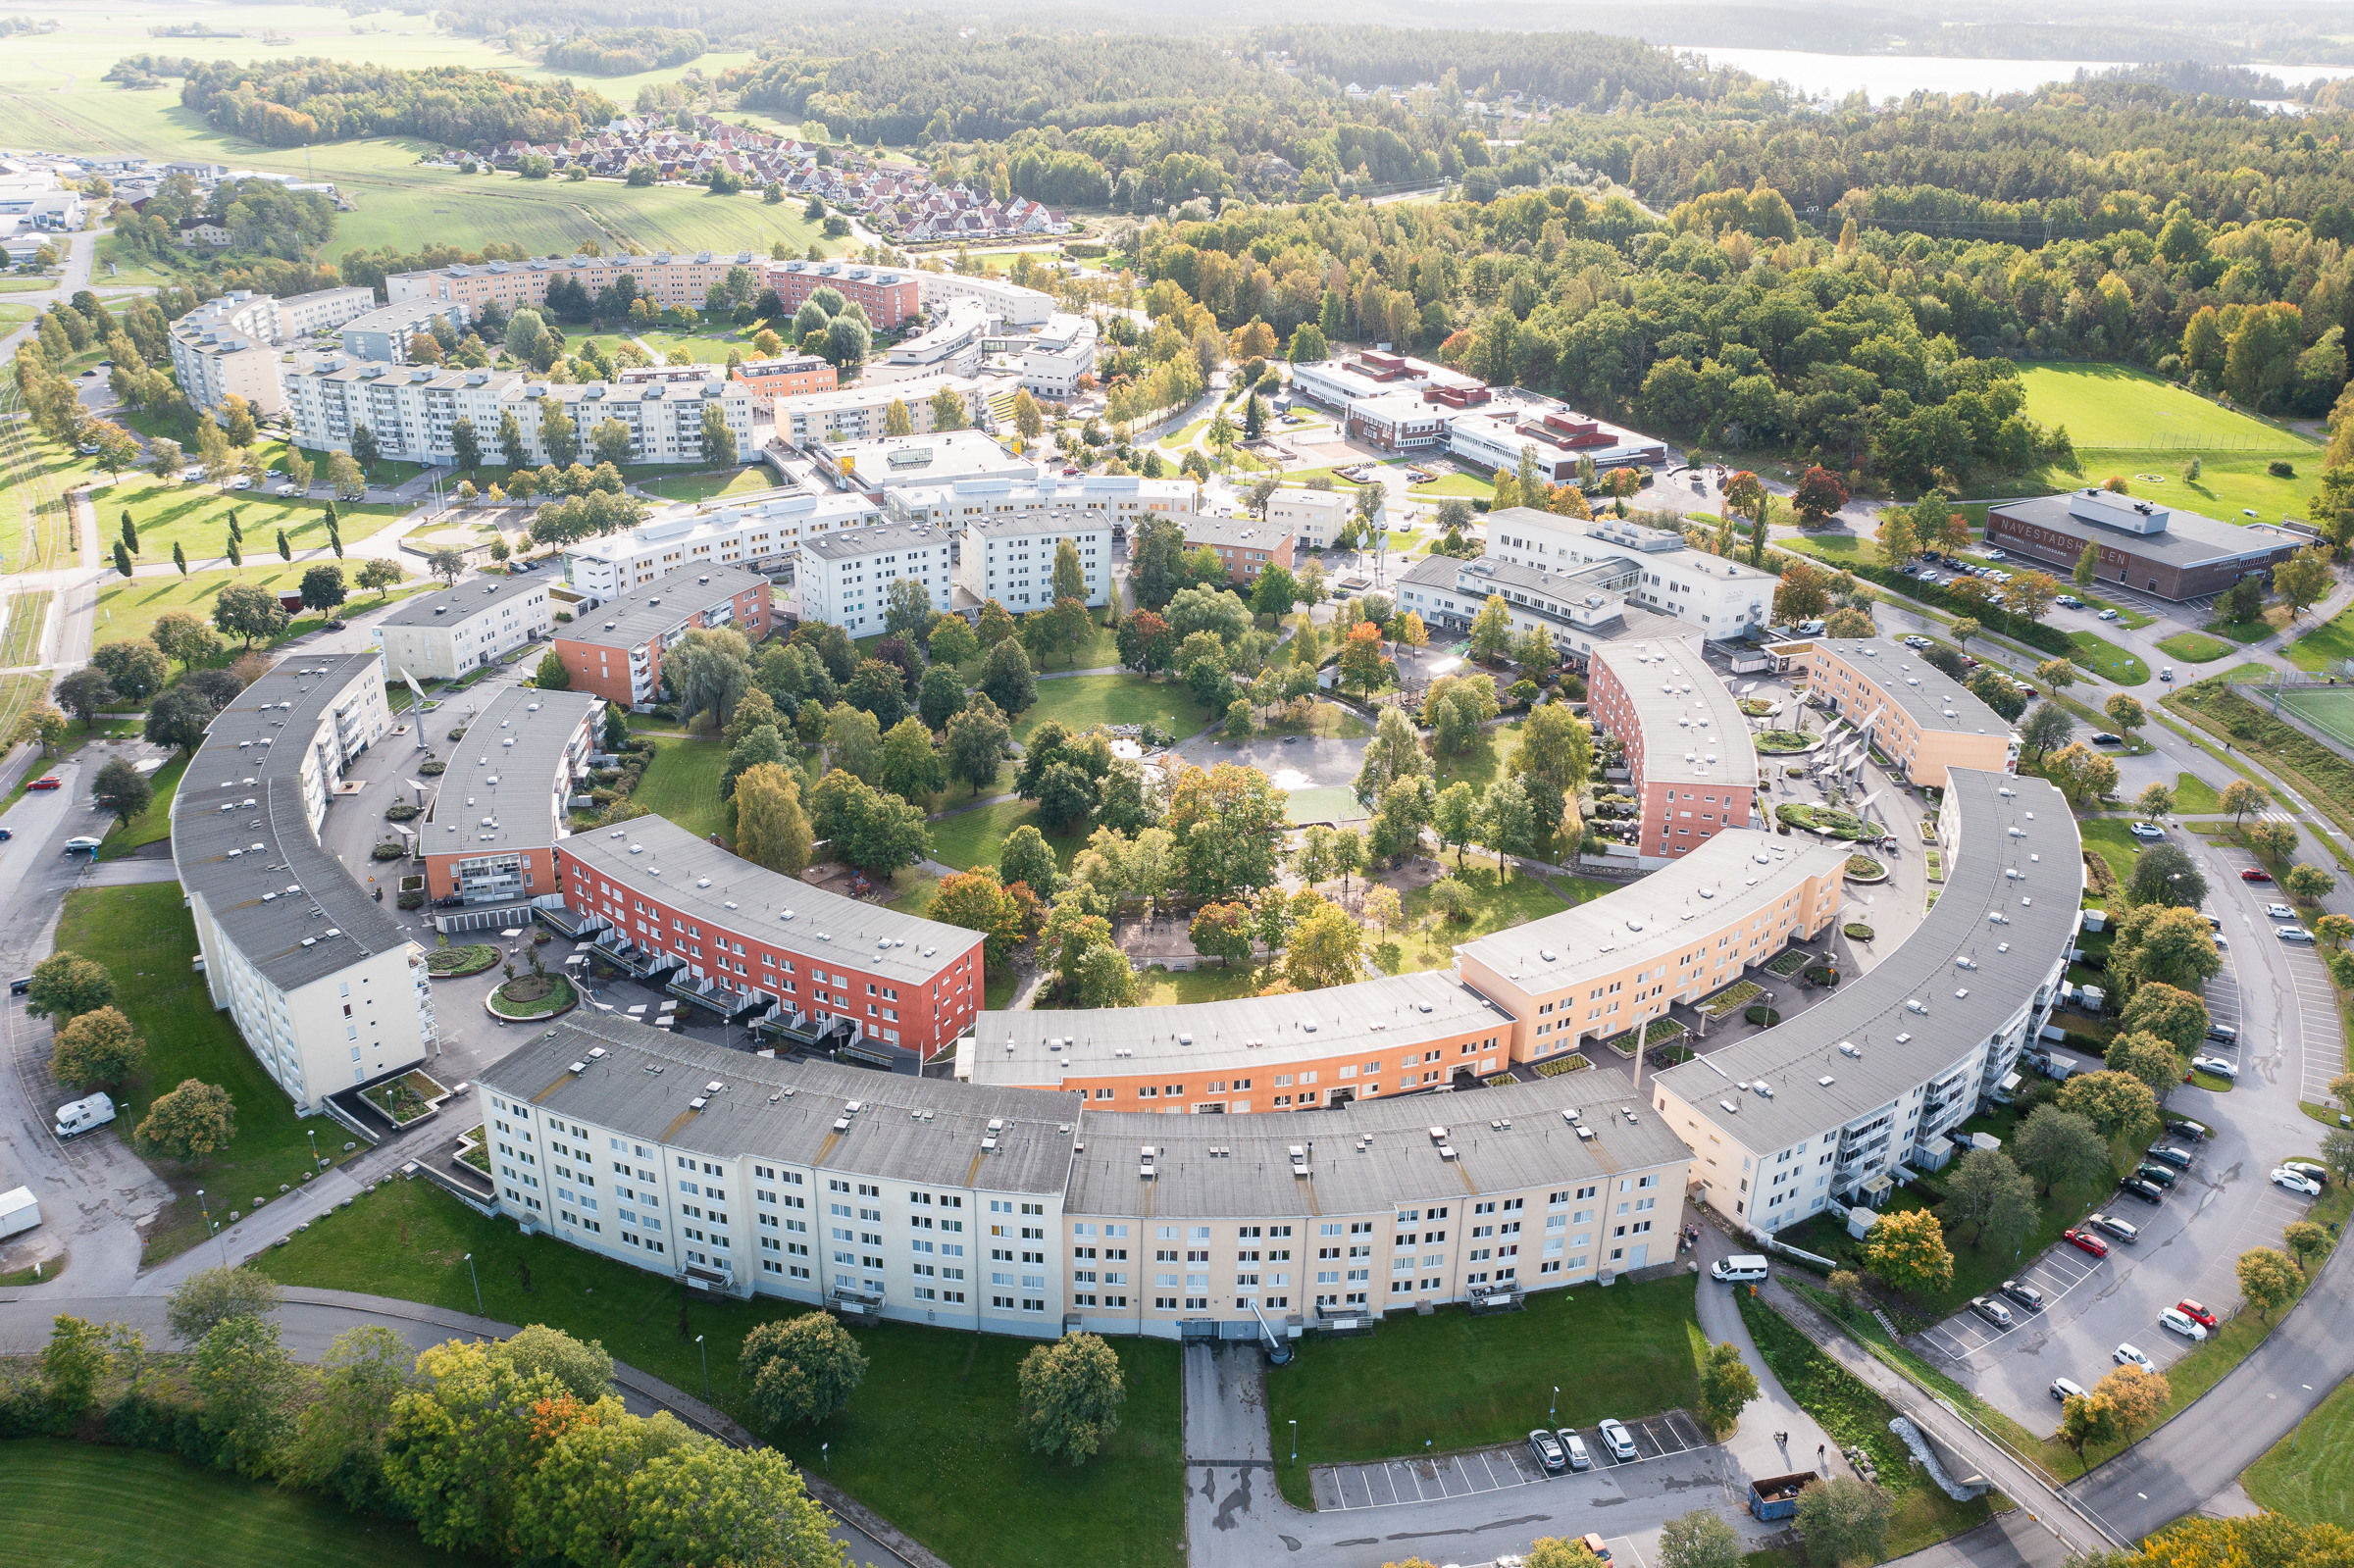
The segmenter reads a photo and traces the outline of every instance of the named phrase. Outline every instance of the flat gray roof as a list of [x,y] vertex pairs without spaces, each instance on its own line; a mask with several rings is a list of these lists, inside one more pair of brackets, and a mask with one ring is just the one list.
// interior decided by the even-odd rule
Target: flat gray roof
[[547,583],[536,578],[503,578],[475,579],[447,588],[408,598],[378,624],[384,627],[411,627],[457,624],[535,590],[544,595]]
[[576,612],[573,622],[556,630],[554,639],[627,651],[640,647],[682,627],[698,611],[732,601],[735,595],[758,587],[767,578],[735,566],[715,565],[672,574],[619,595],[595,611]]
[[[1958,844],[1935,906],[1901,947],[1792,1021],[1663,1073],[1660,1082],[1689,1103],[1706,1106],[1730,1098],[1742,1109],[1721,1124],[1758,1151],[1770,1152],[1835,1128],[1904,1096],[1988,1038],[2041,986],[2077,927],[2084,874],[2075,820],[2060,791],[2043,780],[1955,769],[1947,791],[1962,813]],[[1773,1098],[1738,1091],[1734,1085],[1763,1080],[1773,1087]],[[1859,1055],[1841,1052],[1840,1042],[1853,1042]]]
[[1297,531],[1285,525],[1245,518],[1210,517],[1191,517],[1183,520],[1185,541],[1190,545],[1203,544],[1273,549],[1283,540],[1293,536]]
[[[1038,1194],[1059,1194],[1065,1188],[1078,1118],[1076,1095],[1022,1089],[978,1087],[948,1080],[892,1075],[823,1062],[771,1058],[701,1044],[609,1015],[575,1011],[483,1073],[481,1082],[494,1093],[645,1140],[715,1157],[754,1156],[891,1181]],[[981,1148],[992,1119],[1002,1121],[995,1151]],[[852,1099],[861,1103],[846,1132],[833,1129]]]
[[550,691],[518,687],[500,691],[468,727],[462,739],[449,743],[450,757],[435,796],[432,820],[420,825],[422,847],[429,854],[485,854],[547,846],[559,838],[553,781],[574,734],[603,709],[604,699],[592,693]]
[[1510,1015],[1443,971],[1396,976],[1278,997],[1244,997],[1196,1004],[1112,1009],[983,1012],[973,1023],[973,1081],[1039,1084],[1069,1077],[1151,1072],[1212,1074],[1279,1064],[1302,1056],[1402,1051],[1486,1024],[1509,1029]]
[[666,903],[714,927],[742,934],[758,933],[760,940],[776,949],[820,961],[832,959],[869,973],[920,986],[979,944],[979,934],[844,896],[746,861],[659,816],[645,816],[612,829],[598,829],[566,838],[562,853],[613,881],[657,893]]
[[1713,930],[1776,906],[1810,877],[1838,873],[1851,851],[1850,846],[1740,828],[1721,831],[1687,854],[1633,883],[1588,902],[1459,945],[1457,950],[1538,992],[1568,984],[1606,954],[1611,968],[1643,964],[1688,945],[1695,922]]
[[2154,533],[2139,533],[2125,528],[2098,524],[2073,515],[2071,508],[2077,491],[2003,503],[1991,509],[2022,523],[2048,529],[2079,541],[2097,539],[2104,545],[2146,559],[2185,568],[2248,558],[2267,559],[2282,548],[2294,548],[2311,541],[2265,524],[2243,526],[2176,508],[2160,506],[2167,514],[2165,530]]
[[1592,657],[1610,668],[1625,691],[1641,730],[1644,783],[1755,786],[1758,767],[1748,722],[1733,695],[1703,657],[1701,636],[1696,634],[1613,642],[1594,649]]
[[[1406,1206],[1461,1202],[1470,1195],[1559,1185],[1689,1161],[1691,1152],[1649,1105],[1609,1094],[1586,1075],[1573,1074],[1497,1087],[1360,1100],[1336,1111],[1209,1116],[1085,1112],[1071,1168],[1066,1213],[1156,1217],[1243,1217],[1309,1213],[1358,1215]],[[1141,1177],[1141,1151],[1148,1143],[1157,1149],[1152,1179]],[[1300,1146],[1310,1176],[1294,1176],[1290,1150]],[[1565,1113],[1574,1109],[1595,1137],[1582,1139]],[[1455,1159],[1442,1156],[1433,1129],[1443,1127]]]
[[838,532],[811,535],[800,540],[800,551],[827,560],[858,558],[920,545],[950,544],[950,529],[931,524],[892,522],[854,528]]
[[2014,727],[1963,684],[1928,663],[1916,651],[1888,638],[1854,639],[1815,637],[1798,640],[1826,651],[1870,677],[1891,699],[1901,706],[1921,730],[2009,735]]
[[300,775],[307,747],[321,718],[344,690],[363,676],[382,686],[384,656],[374,650],[337,658],[294,657],[280,664],[243,692],[214,720],[184,774],[172,807],[172,849],[179,880],[186,892],[202,895],[223,936],[276,986],[289,992],[360,960],[410,944],[386,905],[378,904],[311,834]]

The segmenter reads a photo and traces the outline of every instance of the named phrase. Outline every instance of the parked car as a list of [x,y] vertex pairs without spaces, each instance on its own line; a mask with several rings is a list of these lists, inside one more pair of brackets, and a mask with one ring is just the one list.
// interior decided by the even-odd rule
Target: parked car
[[2129,1178],[2120,1184],[2120,1192],[2152,1204],[2163,1202],[2164,1190],[2155,1184],[2136,1178]]
[[1998,1328],[2007,1330],[2013,1326],[2014,1320],[2009,1308],[2002,1303],[1985,1296],[1974,1298],[1970,1302],[1970,1310],[1987,1322]]
[[2160,668],[2158,678],[2161,682],[2172,683],[2175,679],[2171,666]]
[[2079,1227],[2063,1232],[2063,1239],[2096,1258],[2105,1258],[2109,1250],[2107,1240]]
[[2192,1059],[2191,1067],[2194,1072],[2204,1072],[2235,1082],[2239,1072],[2237,1065],[2219,1057],[2209,1056],[2197,1056]]
[[1638,1453],[1630,1433],[1615,1418],[1605,1418],[1599,1425],[1599,1438],[1614,1459],[1626,1461],[1638,1458]]
[[2129,1342],[2121,1342],[2112,1353],[2113,1362],[2119,1365],[2132,1365],[2149,1374],[2155,1375],[2158,1369],[2146,1354]]
[[2031,1312],[2041,1312],[2044,1307],[2044,1299],[2039,1290],[2017,1280],[2006,1280],[1999,1288],[2003,1294]]
[[328,621],[325,625],[325,630],[332,632],[338,632],[346,629],[347,623],[339,617]]
[[55,1114],[55,1134],[61,1140],[75,1138],[115,1121],[117,1114],[116,1105],[107,1094],[100,1092],[61,1106]]
[[1563,1473],[1567,1467],[1566,1454],[1554,1432],[1546,1429],[1534,1429],[1528,1435],[1528,1444],[1545,1472],[1550,1475]]
[[2279,939],[2293,943],[2312,944],[2316,939],[2311,932],[2300,926],[2291,925],[2276,929],[2276,936]]
[[2152,1161],[2146,1161],[2135,1168],[2134,1178],[2169,1190],[2180,1179],[2180,1173],[2173,1167]]
[[2176,1308],[2204,1328],[2212,1330],[2218,1327],[2219,1321],[2215,1314],[2194,1299],[2184,1298],[2177,1303]]
[[[2170,1121],[2167,1125],[2170,1132],[2195,1142],[2203,1140],[2211,1136],[2208,1127],[2195,1121],[2179,1118]],[[2236,1039],[2236,1030],[2231,1030],[2229,1037]],[[2182,1161],[2187,1164],[2189,1155],[2182,1155]],[[2218,1026],[2226,1029],[2230,1026]]]
[[2147,1151],[2148,1159],[2185,1170],[2194,1158],[2190,1153],[2175,1146],[2161,1144],[2151,1146]]
[[1581,1472],[1592,1468],[1591,1456],[1581,1437],[1570,1429],[1559,1429],[1557,1435],[1566,1454],[1569,1469],[1573,1472]]
[[2086,1397],[2087,1391],[2082,1386],[2068,1378],[2062,1377],[2054,1380],[2049,1389],[2050,1395],[2057,1401],[2063,1401],[2072,1397]]
[[2302,1173],[2282,1167],[2272,1170],[2269,1178],[2273,1184],[2292,1192],[2308,1196],[2318,1196],[2321,1190],[2320,1185]]
[[2203,1341],[2209,1337],[2207,1328],[2177,1308],[2166,1308],[2159,1314],[2160,1325],[2194,1341]]
[[2090,737],[2095,745],[2119,745],[2123,743],[2121,736],[2113,733],[2103,732],[2097,732]]
[[[2238,1032],[2234,1026],[2220,1024],[2211,1024],[2206,1035],[2207,1039],[2229,1045],[2236,1045]],[[2203,1130],[2196,1136],[2204,1136]]]
[[2271,884],[2274,880],[2269,872],[2260,867],[2250,867],[2242,870],[2239,875],[2243,882],[2258,884]]
[[2008,559],[2005,551],[1999,548],[1995,548],[1984,551],[1986,559],[1994,561],[2002,561]]
[[1599,1534],[1590,1532],[1581,1537],[1581,1543],[1591,1554],[1603,1564],[1608,1565],[1612,1561],[1612,1555],[1604,1540]]
[[254,481],[249,476],[239,475],[227,481],[225,488],[234,491],[242,491],[252,489]]
[[2128,1245],[2138,1243],[2138,1228],[2118,1217],[2102,1213],[2095,1213],[2088,1216],[2088,1224]]
[[26,786],[30,791],[38,791],[55,790],[61,787],[61,782],[57,776],[49,775],[35,780]]
[[274,493],[281,497],[297,496],[303,493],[298,487],[290,482],[286,482],[276,485]]
[[2164,837],[2164,830],[2150,822],[2133,822],[2128,825],[2128,833],[2138,839],[2152,840]]
[[62,849],[68,853],[85,852],[94,856],[102,841],[99,837],[87,835],[77,835],[67,839]]
[[1902,639],[1905,646],[1917,649],[1924,649],[1933,645],[1928,638],[1916,634],[1911,634]]
[[2064,594],[2055,599],[2054,603],[2060,606],[2074,609],[2080,609],[2085,608],[2084,602],[2075,596]]
[[2119,620],[2119,612],[2113,608],[2099,611],[2097,619],[2105,622]]
[[2328,1176],[2326,1168],[2314,1161],[2302,1159],[2290,1159],[2281,1162],[2281,1168],[2301,1174],[2325,1189],[2328,1186]]
[[2293,922],[2300,918],[2295,910],[2289,906],[2276,902],[2266,904],[2266,913],[2269,918],[2276,920]]

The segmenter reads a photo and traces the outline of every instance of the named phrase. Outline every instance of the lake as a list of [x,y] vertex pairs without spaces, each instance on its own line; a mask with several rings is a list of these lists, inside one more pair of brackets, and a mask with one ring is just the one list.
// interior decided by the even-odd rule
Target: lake
[[[1862,87],[1876,101],[1920,90],[1936,93],[2027,91],[2050,81],[2071,79],[2079,69],[2099,73],[2122,63],[2115,61],[2020,60],[1880,55],[1839,55],[1790,51],[1676,44],[1675,52],[1705,55],[1713,64],[1736,68],[1767,80],[1784,81],[1808,96],[1837,99]],[[2326,66],[2257,66],[2251,69],[2277,76],[2290,84],[2354,76],[2354,68]]]

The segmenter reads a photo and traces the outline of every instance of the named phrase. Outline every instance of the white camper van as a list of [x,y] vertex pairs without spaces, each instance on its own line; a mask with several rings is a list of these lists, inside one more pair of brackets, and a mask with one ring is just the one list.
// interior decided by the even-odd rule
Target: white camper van
[[114,1121],[117,1113],[114,1103],[106,1093],[96,1093],[59,1108],[56,1114],[55,1135],[62,1139],[75,1138]]

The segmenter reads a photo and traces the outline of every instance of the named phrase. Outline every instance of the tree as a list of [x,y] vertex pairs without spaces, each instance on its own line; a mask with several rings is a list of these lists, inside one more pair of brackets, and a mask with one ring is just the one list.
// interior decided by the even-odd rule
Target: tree
[[61,1028],[77,1017],[112,1005],[117,991],[110,974],[102,964],[62,948],[33,968],[26,992],[26,1011],[30,1017],[50,1019]]
[[761,1324],[744,1337],[740,1360],[740,1378],[748,1388],[752,1412],[759,1425],[771,1432],[793,1424],[813,1425],[845,1406],[868,1370],[868,1360],[847,1329],[829,1313],[817,1312],[787,1320]]
[[2095,581],[2099,562],[2099,549],[2097,543],[2088,539],[2072,572],[2072,580],[2079,587],[2091,587]]
[[2236,827],[2250,811],[2263,811],[2270,803],[2269,791],[2261,784],[2248,780],[2234,780],[2224,788],[2219,800],[2220,809],[2232,815]]
[[2135,906],[2119,925],[2111,955],[2111,973],[2122,978],[2128,987],[2156,981],[2195,994],[2221,970],[2222,961],[2204,917],[2193,910],[2158,905]]
[[1853,1476],[1843,1475],[1806,1486],[1799,1493],[1796,1522],[1810,1563],[1819,1568],[1833,1568],[1852,1559],[1876,1560],[1881,1554],[1893,1506],[1885,1492]]
[[2146,1372],[2136,1364],[2116,1367],[2094,1386],[2092,1398],[2108,1407],[2122,1435],[2129,1443],[2135,1432],[2155,1423],[2171,1399],[2171,1388],[2165,1376]]
[[1025,824],[1008,835],[1000,851],[998,870],[1005,884],[1023,883],[1042,899],[1051,898],[1059,885],[1060,877],[1057,857],[1036,827]]
[[2136,798],[2132,809],[2139,816],[2154,820],[2172,814],[2175,807],[2175,793],[2172,788],[2163,783],[2154,782],[2145,787]]
[[2038,704],[2026,717],[2021,728],[2021,742],[2034,757],[2040,758],[2052,750],[2066,746],[2073,735],[2075,722],[2071,714],[2054,702],[2047,701]]
[[733,467],[739,462],[739,447],[736,434],[729,425],[723,405],[718,399],[704,402],[700,423],[701,457],[707,467]]
[[2248,844],[2262,856],[2277,862],[2285,860],[2294,850],[2299,840],[2298,832],[2286,822],[2263,821],[2244,831],[2244,836]]
[[2128,693],[2115,692],[2107,699],[2103,710],[2115,726],[2130,740],[2134,737],[2134,732],[2147,725],[2147,713],[2142,704]]
[[[2341,1128],[2328,1131],[2322,1139],[2321,1160],[2328,1170],[2342,1183],[2354,1181],[2354,1133]],[[2350,1103],[2348,1099],[2333,1093],[2342,1109]]]
[[2283,1241],[2297,1260],[2300,1273],[2308,1273],[2310,1261],[2321,1256],[2328,1251],[2330,1241],[2329,1233],[2321,1225],[2308,1221],[2294,1221],[2283,1228]]
[[954,781],[967,783],[976,796],[981,786],[995,784],[1010,733],[1002,713],[985,693],[948,719],[945,736],[949,776]]
[[1289,936],[1285,973],[1295,987],[1303,991],[1349,984],[1365,978],[1363,955],[1364,929],[1338,906],[1320,899],[1314,908],[1295,923]]
[[231,1463],[246,1475],[261,1475],[292,1432],[294,1413],[293,1391],[302,1384],[291,1357],[280,1343],[278,1325],[254,1316],[232,1316],[214,1326],[197,1344],[191,1381],[202,1402],[204,1427],[218,1443],[217,1462]]
[[2173,905],[2195,910],[2203,902],[2208,889],[2206,880],[2187,852],[2177,843],[2163,840],[2150,844],[2134,862],[2132,874],[2126,884],[2126,891],[2135,904]]
[[2210,1024],[2210,1012],[2199,997],[2170,985],[2153,982],[2137,986],[2124,1008],[2121,1021],[2123,1032],[2146,1034],[2173,1046],[2176,1052],[2186,1055],[2199,1050]]
[[1980,634],[1982,629],[1980,623],[1974,619],[1965,617],[1956,620],[1949,629],[1957,646],[1966,647],[1969,640]]
[[165,686],[169,678],[169,667],[164,655],[149,641],[118,641],[99,644],[91,654],[92,665],[102,672],[108,684],[122,697],[137,702],[143,702]]
[[2112,1169],[2108,1142],[2088,1116],[2048,1103],[2035,1106],[2013,1138],[2012,1150],[2018,1165],[2040,1181],[2047,1193],[2056,1187],[2087,1185],[2105,1178]]
[[2137,1141],[2156,1129],[2159,1108],[2156,1094],[2147,1084],[2124,1070],[2073,1075],[2063,1087],[2057,1102],[2062,1110],[2083,1115],[2105,1138],[2124,1138]]
[[1093,1456],[1118,1428],[1118,1408],[1126,1396],[1118,1356],[1100,1337],[1080,1332],[1031,1349],[1019,1370],[1020,1420],[1032,1449],[1064,1458],[1076,1466]]
[[1491,662],[1502,657],[1510,645],[1512,629],[1509,602],[1500,594],[1491,594],[1485,600],[1470,629],[1470,651],[1475,659]]
[[95,1401],[98,1387],[116,1363],[116,1327],[62,1313],[53,1319],[51,1335],[39,1360],[48,1411],[64,1425],[75,1426]]
[[1238,960],[1248,961],[1254,953],[1253,913],[1248,905],[1236,901],[1206,904],[1197,912],[1189,928],[1189,937],[1199,954],[1219,958],[1228,967]]
[[[885,790],[903,799],[927,801],[946,787],[947,781],[946,762],[934,746],[931,731],[920,718],[909,715],[889,731],[883,738],[878,784]],[[1047,803],[1042,799],[1042,814]]]
[[277,1283],[251,1267],[199,1269],[174,1288],[167,1297],[167,1326],[174,1338],[192,1346],[222,1323],[237,1317],[266,1318],[276,1313],[281,1300]]
[[232,582],[222,588],[214,600],[213,623],[224,635],[241,637],[249,650],[255,641],[275,638],[286,627],[287,615],[273,591],[255,584]]
[[1807,527],[1819,527],[1823,520],[1846,505],[1849,497],[1847,488],[1837,476],[1818,465],[1809,469],[1799,481],[1792,496],[1792,505]]
[[1492,783],[1482,796],[1480,811],[1481,832],[1499,858],[1500,884],[1509,883],[1512,858],[1533,852],[1536,834],[1535,814],[1526,787],[1518,777],[1510,775]]
[[364,424],[354,424],[349,430],[350,456],[364,474],[371,474],[381,458],[379,444],[372,430]]
[[1972,1149],[1959,1160],[1949,1176],[1946,1199],[1939,1212],[1944,1224],[1973,1226],[1976,1239],[1983,1244],[1987,1222],[2003,1202],[2008,1192],[2025,1186],[2030,1205],[2033,1191],[2009,1155],[2001,1150]]
[[300,583],[301,601],[306,608],[317,611],[332,611],[341,606],[347,600],[348,592],[340,568],[333,563],[323,562],[307,568]]
[[135,1129],[135,1139],[141,1150],[171,1157],[192,1166],[199,1157],[224,1150],[235,1136],[235,1109],[227,1090],[191,1078],[152,1101],[148,1117]]
[[1037,697],[1036,680],[1029,659],[1018,640],[1009,637],[998,643],[990,650],[979,684],[981,690],[1005,714],[1018,714],[1034,704]]
[[560,654],[552,649],[543,654],[535,668],[532,680],[534,686],[542,690],[569,690],[571,678]]
[[149,638],[164,657],[180,663],[184,671],[218,656],[222,648],[219,637],[211,628],[192,614],[175,610],[159,615],[150,630]]
[[745,769],[735,781],[736,851],[743,859],[787,875],[798,875],[809,863],[813,840],[812,829],[801,807],[797,774],[793,769],[777,763],[759,763]]
[[76,716],[85,729],[91,728],[98,713],[117,700],[118,695],[102,670],[94,667],[84,667],[56,681],[52,693],[61,705]]
[[996,867],[986,865],[943,879],[936,888],[926,918],[982,934],[984,937],[984,963],[991,968],[1003,964],[1024,936],[1020,905],[1005,889]]
[[[149,704],[142,727],[145,740],[175,750],[193,752],[201,744],[217,711],[202,691],[186,684],[162,692]],[[223,675],[227,672],[205,671],[204,675]]]
[[1667,1520],[1662,1529],[1659,1546],[1662,1568],[1740,1568],[1744,1545],[1730,1525],[1714,1510],[1704,1508]]
[[936,664],[953,667],[960,665],[977,656],[981,650],[980,643],[972,629],[960,616],[944,614],[935,617],[930,626],[927,641],[928,652]]
[[299,1414],[295,1441],[283,1453],[287,1477],[298,1484],[332,1492],[354,1509],[382,1513],[390,1501],[383,1480],[384,1442],[393,1401],[413,1385],[414,1350],[390,1328],[373,1324],[337,1335],[323,1357],[312,1402]]
[[2311,904],[2317,903],[2334,887],[2334,877],[2320,868],[2309,864],[2300,863],[2290,867],[2281,877],[2280,885],[2293,898],[2302,903]]
[[2290,1258],[2274,1248],[2257,1246],[2240,1254],[2235,1266],[2236,1277],[2244,1297],[2265,1322],[2293,1302],[2302,1288],[2303,1273]]
[[2332,585],[2334,575],[2330,567],[2331,546],[2317,543],[2296,551],[2289,559],[2273,569],[2273,587],[2288,607],[2292,624],[2309,607],[2327,597]]
[[2312,930],[2319,942],[2333,950],[2343,950],[2350,939],[2354,941],[2354,917],[2326,912],[2313,921]]
[[930,840],[922,810],[901,798],[876,790],[858,779],[837,768],[820,780],[811,796],[811,822],[814,835],[830,841],[837,857],[863,870],[887,876],[929,852]]
[[401,569],[397,563],[387,559],[372,558],[359,563],[356,580],[358,586],[378,591],[381,602],[387,594],[388,589],[402,581]]
[[55,1033],[51,1064],[53,1076],[62,1083],[80,1088],[117,1085],[137,1074],[145,1059],[145,1046],[124,1015],[111,1005],[76,1017]]
[[2109,758],[2093,751],[2083,743],[2075,742],[2046,756],[2044,764],[2045,776],[2067,795],[2074,799],[2099,798],[2115,789],[2118,778],[2116,764]]
[[146,811],[153,800],[154,791],[146,776],[126,759],[118,757],[109,761],[99,772],[93,787],[93,795],[99,806],[115,818],[127,830],[132,820]]
[[2112,1071],[2129,1076],[2148,1087],[2155,1098],[2161,1103],[2170,1089],[2179,1082],[2184,1068],[2184,1059],[2170,1042],[2146,1034],[2126,1032],[2118,1035],[2111,1042],[2105,1055],[2106,1066]]
[[2106,1401],[2089,1393],[2068,1396],[2064,1403],[2062,1420],[2056,1436],[2077,1455],[2080,1467],[2084,1465],[2084,1451],[2087,1446],[2105,1446],[2120,1440],[2124,1434],[2116,1408]]
[[1700,1383],[1699,1415],[1714,1434],[1729,1433],[1744,1407],[1761,1396],[1761,1383],[1747,1363],[1739,1346],[1727,1340],[1710,1347],[1703,1360]]
[[936,731],[944,729],[966,705],[967,693],[961,678],[952,666],[936,664],[926,669],[919,684],[918,711],[925,725]]
[[447,585],[453,585],[466,569],[465,552],[452,547],[439,547],[428,554],[427,563],[429,572]]
[[472,478],[483,465],[484,456],[480,438],[470,418],[460,417],[452,423],[450,433],[456,467]]
[[1904,1292],[1923,1294],[1945,1288],[1952,1280],[1953,1261],[1936,1215],[1924,1209],[1884,1215],[1866,1236],[1866,1261],[1874,1273],[1892,1288]]

